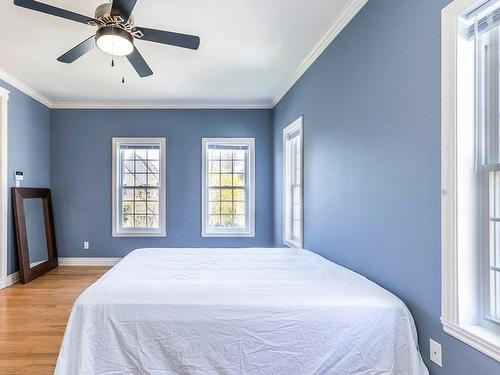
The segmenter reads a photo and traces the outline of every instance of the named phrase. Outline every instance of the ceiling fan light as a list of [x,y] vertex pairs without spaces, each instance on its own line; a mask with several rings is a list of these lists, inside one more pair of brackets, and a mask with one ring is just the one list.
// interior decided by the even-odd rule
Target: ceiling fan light
[[126,31],[116,27],[108,26],[98,29],[96,36],[96,44],[98,48],[102,51],[111,55],[118,56],[124,56],[128,55],[133,52],[134,48],[133,39],[132,35]]

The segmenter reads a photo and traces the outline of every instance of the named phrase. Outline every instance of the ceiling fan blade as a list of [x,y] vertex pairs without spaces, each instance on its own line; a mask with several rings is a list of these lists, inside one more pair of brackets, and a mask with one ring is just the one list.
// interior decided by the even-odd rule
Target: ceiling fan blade
[[131,54],[127,55],[127,58],[136,71],[140,77],[146,77],[152,75],[153,73],[152,71],[136,47],[134,47],[134,51]]
[[57,60],[64,63],[71,63],[73,62],[94,48],[95,44],[95,36],[93,35],[70,50],[58,58]]
[[125,22],[129,19],[137,1],[138,0],[113,0],[111,11],[112,14],[119,13],[124,19]]
[[200,38],[197,36],[172,32],[153,29],[138,27],[140,28],[136,28],[141,31],[144,35],[139,39],[143,40],[175,46],[197,50],[200,44]]
[[88,22],[93,20],[93,18],[69,11],[36,1],[32,0],[14,0],[14,4],[21,7],[51,15],[74,21],[79,22],[84,24],[88,24]]

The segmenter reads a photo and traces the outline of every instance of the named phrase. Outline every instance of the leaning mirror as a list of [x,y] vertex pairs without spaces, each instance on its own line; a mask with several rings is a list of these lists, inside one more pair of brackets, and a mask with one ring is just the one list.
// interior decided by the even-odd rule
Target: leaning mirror
[[27,188],[12,188],[12,200],[15,225],[16,239],[20,270],[20,278],[22,283],[26,283],[57,267],[58,266],[50,191],[49,189]]

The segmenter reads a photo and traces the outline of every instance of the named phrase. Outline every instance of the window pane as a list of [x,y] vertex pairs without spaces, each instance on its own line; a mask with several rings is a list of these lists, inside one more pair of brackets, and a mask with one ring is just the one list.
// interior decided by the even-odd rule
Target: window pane
[[221,172],[224,173],[232,173],[232,161],[222,161],[220,162],[221,168]]
[[158,215],[147,215],[147,227],[150,228],[159,228],[159,219]]
[[500,272],[495,270],[491,270],[490,273],[490,315],[495,318],[500,319]]
[[233,158],[236,160],[245,160],[246,156],[246,150],[235,150],[233,153]]
[[231,174],[221,174],[221,181],[220,186],[229,186],[229,187],[233,185],[233,175]]
[[300,221],[298,220],[294,220],[293,223],[293,238],[298,239],[300,239]]
[[122,190],[122,200],[133,200],[134,198],[134,189],[129,189],[125,188],[123,189]]
[[147,161],[136,161],[135,164],[135,173],[146,173],[147,169]]
[[208,152],[208,159],[211,160],[220,160],[220,150],[214,149],[209,149]]
[[222,189],[221,192],[221,200],[224,201],[232,201],[233,199],[233,189]]
[[209,203],[209,214],[211,215],[220,214],[220,203],[218,202],[214,203]]
[[219,201],[221,198],[221,190],[219,189],[213,189],[213,188],[209,190],[209,200],[212,201]]
[[231,160],[232,158],[233,153],[232,150],[221,150],[220,156],[221,160]]
[[246,226],[245,219],[245,215],[234,215],[234,225],[238,227],[243,228]]
[[146,215],[135,215],[135,227],[138,228],[146,228],[147,226],[147,222]]
[[122,152],[122,159],[127,160],[133,160],[134,158],[135,153],[133,149],[123,149]]
[[133,215],[124,215],[123,218],[122,223],[122,227],[127,228],[135,227],[134,226],[134,219]]
[[210,161],[209,164],[209,169],[210,173],[220,173],[220,170],[221,162],[218,160],[214,161]]
[[157,189],[152,188],[148,188],[147,190],[146,188],[147,194],[147,200],[150,201],[159,201],[159,190]]
[[160,150],[158,149],[148,149],[147,152],[147,159],[150,160],[159,160],[160,152]]
[[293,208],[292,217],[293,220],[300,220],[301,215],[300,214],[300,204],[293,204]]
[[138,186],[146,186],[147,178],[146,174],[135,174],[135,185]]
[[136,200],[135,205],[135,214],[146,214],[146,202],[137,202]]
[[220,174],[210,174],[209,177],[209,186],[220,186]]
[[242,189],[234,189],[233,192],[233,197],[234,201],[244,201],[245,199],[245,191]]
[[122,176],[122,182],[123,186],[134,186],[134,177],[132,174],[124,173]]
[[147,202],[147,214],[149,215],[153,214],[154,215],[158,215],[159,213],[159,206],[158,202]]
[[148,173],[152,173],[157,174],[159,173],[159,161],[148,161]]
[[158,187],[159,185],[159,175],[155,174],[148,174],[147,177],[147,185],[150,186]]
[[123,164],[123,173],[128,173],[133,174],[134,172],[134,161],[124,161]]
[[134,203],[129,201],[130,202],[123,202],[122,205],[122,211],[123,215],[133,214],[134,212]]
[[221,222],[220,215],[210,215],[209,218],[209,226],[212,227],[219,227]]
[[233,164],[234,165],[233,170],[234,173],[244,173],[245,171],[245,162],[243,161],[234,161]]
[[222,202],[220,205],[221,214],[226,215],[231,215],[232,213],[232,202]]
[[233,177],[233,186],[237,186],[241,187],[245,186],[245,175],[243,174],[234,174]]
[[147,150],[145,149],[136,149],[135,152],[135,159],[138,160],[143,160],[147,159]]
[[245,203],[243,202],[237,202],[233,203],[233,213],[236,214],[241,215],[245,215]]
[[142,201],[146,200],[147,192],[146,194],[147,190],[146,189],[142,189],[138,188],[139,189],[135,189],[135,200],[139,200]]
[[233,225],[232,215],[221,215],[221,226],[226,227],[232,227]]

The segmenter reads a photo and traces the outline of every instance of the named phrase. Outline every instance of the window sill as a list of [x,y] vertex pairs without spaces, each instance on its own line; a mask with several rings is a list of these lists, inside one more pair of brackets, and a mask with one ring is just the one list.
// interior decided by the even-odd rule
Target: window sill
[[238,232],[232,233],[208,233],[205,232],[201,233],[202,238],[203,237],[229,237],[227,238],[234,237],[255,237],[255,233],[253,232],[239,233]]
[[448,334],[470,346],[500,362],[500,334],[497,333],[478,325],[467,325],[469,326],[458,325],[441,319],[444,331]]
[[117,232],[113,232],[111,236],[115,238],[126,237],[135,237],[140,238],[140,237],[144,238],[153,237],[166,237],[166,233],[165,232],[161,233],[127,233]]
[[285,245],[291,248],[302,248],[302,245],[300,243],[292,242],[294,241],[285,240],[283,241],[284,245]]

